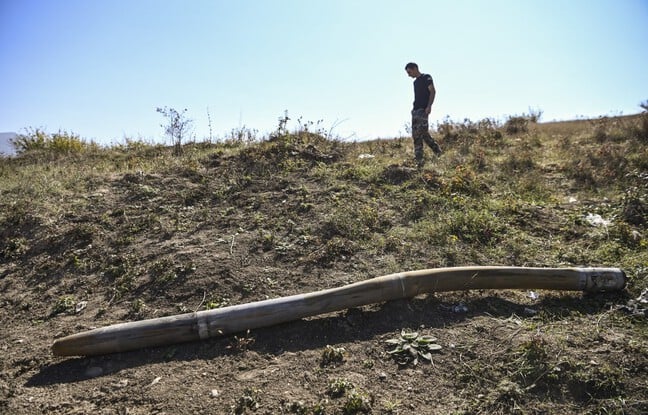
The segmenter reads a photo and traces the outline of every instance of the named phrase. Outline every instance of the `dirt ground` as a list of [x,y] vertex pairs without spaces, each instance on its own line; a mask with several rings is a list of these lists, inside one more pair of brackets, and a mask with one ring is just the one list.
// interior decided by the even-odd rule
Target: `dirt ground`
[[[370,144],[299,143],[288,148],[270,142],[233,148],[217,145],[188,149],[184,158],[173,157],[167,149],[157,147],[76,158],[29,159],[4,159],[0,268],[0,412],[10,414],[322,414],[553,413],[648,414],[648,336],[645,316],[628,314],[627,307],[644,287],[646,268],[644,242],[619,242],[624,230],[645,236],[645,222],[609,231],[608,236],[582,219],[586,212],[620,212],[621,194],[593,197],[591,192],[580,193],[566,173],[546,160],[547,148],[539,150],[534,175],[546,184],[547,192],[515,197],[500,205],[493,201],[524,193],[494,176],[496,168],[477,169],[470,176],[457,167],[467,156],[446,141],[446,158],[418,172],[402,160],[412,151],[407,140]],[[398,271],[448,266],[496,264],[540,266],[624,266],[633,281],[625,292],[593,295],[544,291],[479,291],[433,294],[350,309],[214,339],[94,357],[54,357],[49,349],[56,338],[106,325],[227,306],[334,287]],[[403,330],[434,336],[442,349],[432,354],[432,361],[401,365],[392,358],[387,340],[397,338]],[[440,215],[471,218],[460,227],[426,220]],[[546,195],[568,189],[578,202]],[[376,159],[357,159],[360,153],[377,154]],[[500,163],[486,154],[487,166]]]

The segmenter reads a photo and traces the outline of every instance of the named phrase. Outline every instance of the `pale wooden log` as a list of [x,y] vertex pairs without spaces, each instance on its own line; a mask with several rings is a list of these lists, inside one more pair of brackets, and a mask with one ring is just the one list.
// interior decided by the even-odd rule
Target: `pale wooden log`
[[197,312],[107,326],[57,339],[52,346],[53,354],[60,356],[83,355],[98,355],[191,341],[273,325],[306,317],[374,303],[412,297],[424,293],[481,289],[522,289],[577,290],[592,292],[621,290],[626,284],[625,272],[617,268],[547,268],[475,266],[465,267],[430,269],[392,274],[363,281],[337,288]]

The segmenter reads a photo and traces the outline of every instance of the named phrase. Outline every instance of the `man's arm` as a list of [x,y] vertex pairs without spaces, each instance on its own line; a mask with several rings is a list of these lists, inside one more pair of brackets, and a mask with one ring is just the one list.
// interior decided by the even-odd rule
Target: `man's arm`
[[436,90],[433,83],[432,83],[428,86],[429,92],[430,90],[429,100],[427,106],[425,110],[426,114],[429,115],[431,111],[431,107],[434,101],[436,93]]

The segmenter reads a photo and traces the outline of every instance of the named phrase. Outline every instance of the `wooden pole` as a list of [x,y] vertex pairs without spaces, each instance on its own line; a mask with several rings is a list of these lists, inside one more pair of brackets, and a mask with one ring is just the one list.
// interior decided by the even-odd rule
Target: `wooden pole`
[[53,354],[59,356],[79,355],[83,356],[98,355],[191,341],[273,325],[306,317],[374,303],[412,297],[424,293],[481,289],[522,289],[577,290],[593,292],[622,290],[626,282],[625,272],[617,268],[547,268],[474,266],[465,267],[430,269],[392,274],[358,282],[337,288],[197,312],[139,321],[117,324],[80,333],[57,339],[52,346]]

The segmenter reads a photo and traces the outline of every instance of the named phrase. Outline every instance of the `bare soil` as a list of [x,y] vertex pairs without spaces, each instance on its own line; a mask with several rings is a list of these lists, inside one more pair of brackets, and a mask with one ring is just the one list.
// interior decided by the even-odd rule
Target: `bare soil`
[[[572,171],[571,160],[560,159],[555,151],[569,136],[591,141],[589,127],[552,125],[529,136],[504,137],[506,145],[491,149],[484,145],[468,150],[465,143],[439,137],[447,154],[418,171],[406,160],[412,152],[410,139],[351,144],[330,142],[309,134],[293,141],[269,141],[255,144],[186,146],[184,156],[174,157],[169,149],[158,147],[51,157],[26,155],[3,160],[0,229],[0,412],[10,414],[201,414],[508,413],[531,414],[571,413],[648,414],[648,335],[645,317],[622,310],[647,286],[646,224],[623,210],[646,206],[624,200],[630,178],[611,175],[592,185]],[[588,296],[572,293],[509,291],[478,291],[428,295],[337,312],[216,339],[96,357],[56,358],[49,352],[54,339],[100,326],[230,305],[324,289],[398,271],[446,266],[495,264],[541,266],[622,266],[633,280],[624,292]],[[399,365],[388,353],[387,341],[405,329],[435,336],[442,348],[429,363]],[[628,172],[646,165],[645,146],[630,147]],[[584,218],[589,211],[616,220],[608,229],[593,227]],[[342,361],[326,360],[327,345],[341,354]],[[527,151],[532,162],[520,171],[520,155]],[[542,143],[530,149],[524,144],[539,136]],[[360,153],[372,153],[376,158],[357,158]]]

